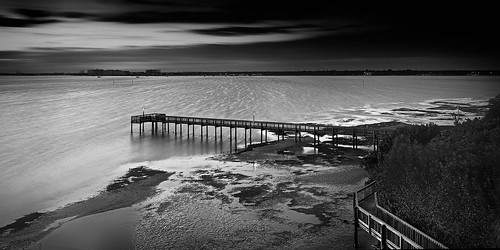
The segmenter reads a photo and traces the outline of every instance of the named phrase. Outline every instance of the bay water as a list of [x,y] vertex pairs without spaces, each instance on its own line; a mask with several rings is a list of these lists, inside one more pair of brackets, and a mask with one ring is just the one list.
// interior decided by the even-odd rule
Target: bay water
[[[452,115],[454,111],[438,108],[440,103],[469,106],[484,106],[490,98],[500,93],[500,77],[492,76],[309,76],[283,76],[277,77],[259,76],[205,77],[105,77],[101,78],[86,76],[0,76],[0,227],[28,213],[50,210],[93,195],[104,189],[110,181],[126,172],[128,168],[141,165],[145,162],[213,154],[229,151],[228,137],[219,145],[213,141],[213,127],[209,131],[209,140],[201,141],[199,127],[195,128],[196,137],[151,134],[151,127],[146,126],[145,133],[139,136],[137,124],[133,126],[134,134],[130,129],[130,116],[155,112],[170,115],[238,119],[308,123],[312,122],[348,126],[389,121],[399,121],[407,123],[425,123],[432,122],[442,125],[453,125]],[[433,108],[440,111],[428,116],[424,111]],[[463,116],[473,118],[479,114],[463,112]],[[256,131],[255,141],[261,136]]]

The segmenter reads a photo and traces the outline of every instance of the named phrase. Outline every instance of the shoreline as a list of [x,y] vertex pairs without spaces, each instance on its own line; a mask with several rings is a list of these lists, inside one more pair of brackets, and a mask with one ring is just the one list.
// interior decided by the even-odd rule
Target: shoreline
[[[68,204],[61,208],[43,213],[35,212],[22,217],[0,229],[1,240],[0,248],[16,246],[23,248],[40,244],[56,230],[69,223],[87,217],[134,206],[140,215],[144,216],[144,206],[161,206],[162,200],[155,204],[143,205],[142,203],[152,199],[162,192],[159,187],[166,183],[176,183],[168,186],[176,188],[171,194],[185,193],[198,195],[203,192],[203,199],[217,199],[224,205],[235,203],[236,198],[245,209],[248,204],[257,205],[268,202],[269,194],[277,193],[282,204],[279,209],[273,208],[274,213],[279,210],[288,213],[297,213],[301,216],[308,215],[313,225],[318,224],[325,226],[332,217],[323,215],[331,212],[324,210],[329,206],[317,204],[304,208],[304,204],[293,200],[286,192],[305,192],[314,197],[323,199],[330,192],[324,187],[343,186],[332,195],[347,203],[355,190],[364,184],[368,178],[368,173],[362,167],[364,158],[369,154],[370,150],[347,147],[331,148],[331,140],[324,140],[316,146],[314,153],[304,151],[305,149],[314,147],[309,136],[304,137],[302,142],[294,142],[293,138],[288,136],[284,141],[252,144],[237,153],[211,156],[204,159],[226,163],[231,162],[235,164],[252,164],[255,171],[255,165],[278,169],[287,169],[289,175],[294,177],[285,182],[249,187],[237,187],[240,182],[247,182],[252,178],[256,181],[273,178],[279,171],[262,176],[251,176],[225,169],[214,170],[206,169],[192,170],[191,177],[182,177],[183,172],[169,172],[165,170],[151,169],[141,166],[130,168],[126,174],[110,183],[107,187],[95,196],[85,200]],[[409,124],[395,121],[356,126],[358,128],[374,127],[392,130]],[[319,186],[301,189],[294,186],[290,187],[290,182],[314,183]],[[345,224],[352,224],[349,217],[340,220]],[[199,185],[195,187],[183,187],[184,183]],[[235,187],[236,193],[228,192],[228,187]],[[276,219],[274,215],[268,215],[267,219]],[[365,139],[359,142],[371,145]],[[358,176],[364,176],[365,180],[361,181]],[[362,241],[371,242],[371,238]],[[289,200],[283,203],[284,198]]]
[[[210,200],[218,206],[226,207],[221,211],[238,211],[246,216],[257,216],[259,221],[266,221],[279,228],[285,225],[303,233],[300,228],[305,227],[313,231],[331,231],[332,220],[340,224],[345,237],[350,234],[352,211],[347,211],[353,205],[349,198],[357,187],[364,184],[367,178],[367,172],[360,167],[361,157],[367,154],[365,150],[348,148],[328,149],[331,144],[325,141],[318,145],[317,154],[304,153],[302,148],[312,146],[312,138],[306,136],[303,142],[296,144],[292,138],[288,138],[284,141],[255,144],[246,149],[235,154],[207,157],[206,160],[215,160],[225,163],[233,162],[223,169],[200,169],[191,171],[187,177],[183,172],[177,173],[148,169],[140,166],[131,169],[122,177],[109,184],[107,188],[94,197],[68,205],[62,208],[35,216],[31,215],[20,218],[21,222],[16,222],[3,227],[0,248],[15,246],[21,248],[36,247],[55,231],[66,224],[110,211],[133,206],[139,206],[138,210],[142,218],[135,227],[140,233],[149,230],[140,226],[146,214],[151,212],[144,207],[155,207],[159,208],[165,205],[165,199],[152,202],[162,192],[160,186],[171,186],[169,193],[174,196],[195,196],[199,201]],[[350,246],[350,237],[341,241],[343,246]],[[255,164],[262,173],[258,174],[250,169],[252,164],[255,172]],[[343,214],[336,214],[334,207],[341,210]],[[152,217],[163,218],[160,212]],[[259,210],[254,208],[265,206]],[[300,218],[296,222],[293,218]],[[292,196],[300,194],[297,198]]]

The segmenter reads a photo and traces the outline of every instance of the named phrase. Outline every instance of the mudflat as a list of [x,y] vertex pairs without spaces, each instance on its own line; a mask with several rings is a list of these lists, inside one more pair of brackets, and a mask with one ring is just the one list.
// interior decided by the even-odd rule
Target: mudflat
[[[77,235],[78,227],[95,228],[96,234],[121,239],[119,243],[107,238],[89,245],[94,249],[104,249],[112,246],[139,249],[158,249],[165,248],[188,249],[197,248],[236,249],[353,249],[353,237],[352,193],[368,181],[368,173],[362,168],[363,158],[369,152],[347,147],[332,148],[331,141],[313,145],[312,138],[306,137],[297,144],[293,139],[253,145],[235,154],[214,156],[206,159],[207,164],[175,172],[138,167],[129,170],[127,174],[111,183],[100,193],[93,197],[50,212],[31,214],[19,222],[2,228],[1,248],[13,248],[54,249],[65,247],[82,248],[68,243],[73,236],[73,242],[82,242],[85,235]],[[372,242],[361,239],[361,246],[369,247]],[[67,241],[58,245],[57,239],[66,239]],[[215,161],[220,162],[215,166],[209,163]],[[94,233],[89,229],[80,232]],[[87,235],[88,239],[97,239]]]

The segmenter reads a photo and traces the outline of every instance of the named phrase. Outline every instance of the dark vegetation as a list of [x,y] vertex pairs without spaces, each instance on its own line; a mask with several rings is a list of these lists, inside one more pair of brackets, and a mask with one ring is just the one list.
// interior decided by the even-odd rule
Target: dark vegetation
[[5,232],[13,233],[23,229],[27,227],[31,223],[36,220],[43,215],[44,215],[44,213],[36,212],[29,214],[22,217],[16,220],[12,223],[1,228],[0,229],[0,235],[1,235]]
[[151,176],[153,176],[159,174],[163,174],[167,172],[160,170],[158,170],[150,169],[144,166],[140,166],[135,168],[129,169],[129,171],[123,176],[109,184],[106,188],[106,191],[111,192],[111,191],[115,191],[125,187],[135,181],[139,181],[144,180]]
[[366,165],[373,179],[377,181],[380,204],[389,210],[449,247],[454,248],[500,248],[500,94],[490,101],[489,109],[483,119],[468,120],[452,128],[443,129],[433,124],[418,126],[408,126],[397,129],[393,136],[387,138],[381,143],[378,161],[371,158]]

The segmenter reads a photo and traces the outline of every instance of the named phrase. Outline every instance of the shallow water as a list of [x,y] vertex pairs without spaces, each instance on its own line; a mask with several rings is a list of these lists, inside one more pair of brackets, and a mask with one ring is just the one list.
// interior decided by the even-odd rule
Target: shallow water
[[[229,151],[228,138],[215,144],[212,133],[209,140],[202,141],[199,137],[152,136],[148,126],[144,135],[130,134],[130,116],[142,113],[144,106],[146,113],[157,112],[173,115],[244,119],[251,120],[254,113],[256,120],[296,122],[314,122],[345,125],[397,120],[408,122],[426,122],[433,121],[440,124],[450,124],[448,111],[433,117],[420,116],[392,110],[396,108],[424,109],[437,106],[432,101],[440,100],[479,105],[500,92],[499,77],[434,77],[426,76],[392,77],[144,77],[139,79],[126,77],[112,77],[40,76],[33,77],[15,76],[0,76],[0,171],[0,225],[4,225],[25,214],[55,207],[87,197],[104,188],[109,181],[121,175],[130,167],[146,162],[186,156],[205,155]],[[260,140],[260,134],[254,133],[255,141]],[[244,139],[242,130],[238,136],[240,140]]]

